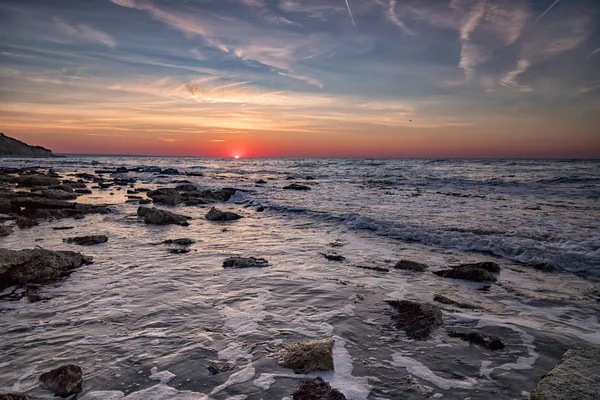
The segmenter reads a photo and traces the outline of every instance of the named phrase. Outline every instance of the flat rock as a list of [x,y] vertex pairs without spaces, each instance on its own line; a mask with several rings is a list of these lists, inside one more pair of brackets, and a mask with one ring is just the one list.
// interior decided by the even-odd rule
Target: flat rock
[[294,183],[287,186],[283,187],[283,189],[288,190],[307,191],[312,189],[308,186]]
[[181,238],[177,239],[169,239],[162,242],[164,244],[170,245],[173,244],[173,245],[188,246],[193,244],[197,242],[196,241],[192,239],[186,238]]
[[449,270],[445,270],[435,271],[433,273],[438,276],[446,278],[450,278],[468,280],[476,282],[495,282],[498,280],[490,272],[482,268],[474,267],[466,265],[468,266],[458,266],[453,268]]
[[325,382],[322,378],[318,377],[313,379],[301,381],[297,390],[293,394],[292,400],[347,400],[343,393],[331,387],[329,383]]
[[430,267],[426,264],[417,262],[403,259],[397,262],[394,267],[396,269],[407,270],[419,272],[423,272]]
[[144,223],[152,225],[168,225],[172,224],[184,226],[188,226],[190,222],[186,221],[190,218],[179,214],[172,213],[168,211],[155,208],[139,207],[137,211],[138,216],[143,218]]
[[333,356],[333,351],[334,339],[321,339],[319,340],[312,340],[292,343],[286,346],[282,351],[282,356],[280,360],[280,364],[285,367],[294,370],[294,372],[303,374],[315,371],[326,371],[334,369]]
[[499,264],[494,262],[486,261],[487,262],[466,263],[455,266],[450,267],[453,268],[480,268],[492,273],[498,273],[502,270]]
[[75,208],[75,203],[70,202],[62,200],[39,198],[20,197],[10,200],[13,206],[25,208],[30,209],[70,209]]
[[397,328],[404,330],[409,338],[417,340],[427,340],[431,335],[443,322],[442,313],[439,307],[436,305],[405,300],[392,300],[386,302],[395,309],[395,314],[391,317],[395,322]]
[[462,332],[456,331],[450,331],[448,334],[450,337],[459,338],[463,340],[463,341],[467,341],[471,344],[480,346],[493,351],[503,349],[505,346],[503,342],[499,338],[485,334],[475,331]]
[[262,268],[270,266],[267,260],[263,258],[247,257],[231,257],[226,259],[223,263],[223,268]]
[[52,251],[39,248],[28,250],[16,250],[0,249],[0,289],[10,286],[41,282],[54,279],[66,274],[69,271],[91,262],[90,258],[86,257],[79,253],[68,251]]
[[51,186],[58,185],[61,183],[59,179],[52,177],[44,175],[25,175],[16,177],[15,182],[24,187],[47,186]]
[[63,190],[55,189],[49,189],[45,190],[42,190],[41,193],[45,198],[59,200],[74,200],[78,198],[77,194]]
[[108,237],[104,235],[92,235],[90,236],[85,236],[73,237],[65,239],[64,240],[66,243],[75,244],[83,246],[90,246],[105,243],[108,241]]
[[560,362],[547,374],[541,379],[535,389],[530,396],[530,400],[594,400],[599,398],[600,388],[600,347],[582,346],[578,346],[570,349],[564,354]]
[[52,391],[55,395],[62,396],[67,396],[81,391],[81,386],[83,375],[81,367],[71,364],[69,365],[65,365],[40,375],[39,380],[46,388]]
[[237,220],[243,218],[242,216],[236,213],[232,212],[218,210],[216,207],[212,207],[209,212],[205,215],[206,219],[210,221],[230,221]]

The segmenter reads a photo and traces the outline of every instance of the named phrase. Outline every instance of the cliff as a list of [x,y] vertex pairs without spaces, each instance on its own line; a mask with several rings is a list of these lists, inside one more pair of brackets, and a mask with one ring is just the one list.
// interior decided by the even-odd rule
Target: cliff
[[40,146],[32,146],[13,138],[7,136],[0,132],[0,157],[54,157],[52,151]]

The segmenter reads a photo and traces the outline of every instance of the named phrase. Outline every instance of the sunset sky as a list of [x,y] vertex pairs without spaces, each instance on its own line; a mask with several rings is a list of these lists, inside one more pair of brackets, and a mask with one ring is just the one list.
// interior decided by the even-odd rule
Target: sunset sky
[[326,157],[600,157],[600,0],[348,0],[351,14],[344,0],[0,0],[0,133],[62,153],[85,153],[265,157],[313,156]]

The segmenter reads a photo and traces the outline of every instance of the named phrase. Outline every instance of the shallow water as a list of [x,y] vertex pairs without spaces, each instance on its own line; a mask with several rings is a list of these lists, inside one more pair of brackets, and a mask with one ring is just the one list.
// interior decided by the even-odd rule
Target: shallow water
[[[124,204],[125,195],[113,188],[82,197],[77,201],[118,203],[111,214],[47,223],[0,239],[1,247],[15,249],[35,247],[75,250],[94,257],[95,263],[78,269],[65,280],[41,289],[47,301],[31,304],[26,301],[0,301],[0,391],[25,390],[33,398],[53,398],[36,383],[40,373],[66,362],[80,363],[85,374],[83,395],[100,391],[94,398],[140,398],[281,399],[291,396],[300,378],[277,364],[277,351],[290,341],[314,337],[335,337],[335,372],[319,374],[352,399],[418,399],[427,391],[450,399],[477,398],[513,399],[532,389],[539,378],[551,368],[570,345],[582,342],[600,344],[600,305],[589,293],[598,288],[600,163],[593,161],[321,160],[219,160],[148,158],[83,158],[1,161],[6,166],[43,165],[61,173],[86,172],[107,167],[152,165],[205,173],[204,178],[130,173],[125,176],[140,178],[136,186],[157,187],[184,178],[207,188],[233,187],[244,189],[221,208],[239,212],[247,218],[230,223],[213,223],[203,219],[208,207],[175,207],[175,211],[193,217],[189,227],[152,227],[138,222],[135,204]],[[391,326],[385,299],[431,300],[435,293],[445,293],[482,306],[482,310],[466,311],[444,306],[444,326],[427,342],[413,342]],[[428,272],[419,274],[391,269],[389,273],[358,269],[353,264],[391,268],[401,257],[427,263],[436,268],[460,262],[495,260],[504,266],[498,281],[488,292],[477,290],[481,284],[439,278]],[[447,329],[469,326],[504,338],[505,350],[490,352],[446,336]],[[273,266],[258,270],[223,270],[222,260],[233,255],[266,257]],[[61,242],[64,237],[106,233],[109,243],[84,248]],[[197,239],[189,254],[169,254],[169,246],[155,243],[181,237]],[[206,368],[209,359],[236,362],[236,369],[212,376]],[[282,191],[287,176],[298,177],[297,183],[312,185],[311,192]],[[546,273],[531,268],[528,263],[543,263],[580,274]],[[347,257],[344,263],[326,261],[319,253],[335,251]],[[157,373],[166,371],[175,375],[170,381]],[[54,231],[55,226],[74,226],[72,230]],[[247,205],[265,205],[263,214]],[[256,186],[256,179],[267,179],[267,185]],[[344,244],[333,249],[331,242]]]

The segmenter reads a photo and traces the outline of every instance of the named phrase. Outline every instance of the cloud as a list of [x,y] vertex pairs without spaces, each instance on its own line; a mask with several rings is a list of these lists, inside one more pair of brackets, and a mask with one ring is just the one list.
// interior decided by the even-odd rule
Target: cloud
[[589,58],[598,53],[600,53],[600,48],[598,48],[588,54],[587,58]]
[[62,33],[68,36],[72,39],[82,41],[104,45],[110,48],[115,48],[117,45],[117,41],[110,35],[104,32],[95,29],[85,24],[71,25],[59,18],[55,18],[54,21],[56,25]]
[[415,35],[415,32],[413,31],[404,24],[398,17],[396,13],[397,0],[390,0],[388,9],[387,14],[388,19],[405,33],[409,35]]

